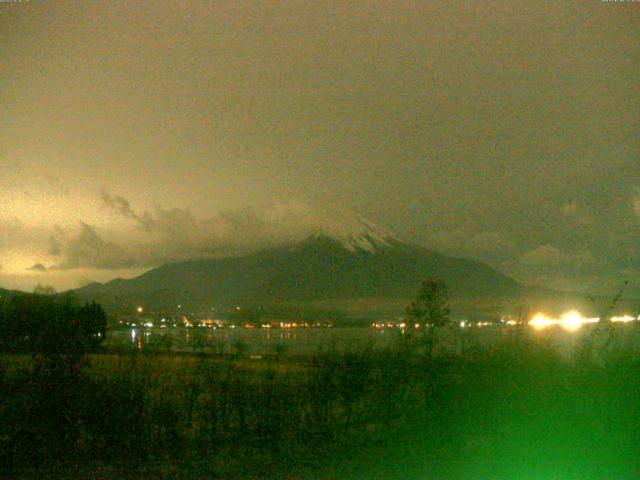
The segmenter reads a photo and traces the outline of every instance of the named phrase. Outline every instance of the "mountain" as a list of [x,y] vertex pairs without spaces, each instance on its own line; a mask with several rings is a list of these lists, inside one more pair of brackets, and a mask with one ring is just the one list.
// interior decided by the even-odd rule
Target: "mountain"
[[24,295],[28,295],[28,293],[16,290],[11,290],[0,288],[0,301],[12,298],[12,297]]
[[208,307],[227,308],[234,305],[313,304],[337,305],[365,299],[402,304],[416,295],[421,280],[429,278],[441,278],[448,284],[455,298],[492,299],[518,296],[523,293],[525,287],[487,265],[467,259],[449,257],[425,248],[403,242],[383,229],[361,218],[346,228],[320,229],[302,240],[244,256],[199,260],[163,265],[130,280],[117,279],[104,284],[95,283],[76,290],[76,294],[85,299],[97,300],[108,306],[128,306],[142,304],[153,309],[175,309],[178,304],[187,306],[191,310],[201,310]]

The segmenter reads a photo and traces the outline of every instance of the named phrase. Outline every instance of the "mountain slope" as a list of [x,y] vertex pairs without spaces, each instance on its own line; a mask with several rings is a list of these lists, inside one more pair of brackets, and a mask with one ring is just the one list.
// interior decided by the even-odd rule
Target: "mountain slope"
[[2,288],[0,288],[0,301],[10,299],[17,296],[28,295],[30,295],[30,293],[20,291],[16,290],[10,290]]
[[479,262],[445,256],[429,250],[402,242],[383,230],[364,224],[362,229],[352,234],[330,236],[323,232],[319,232],[301,241],[241,257],[201,260],[164,265],[130,280],[119,279],[103,284],[92,284],[75,291],[83,298],[99,300],[107,304],[132,304],[137,301],[156,308],[170,308],[182,303],[194,309],[210,305],[224,308],[238,304],[265,304],[287,302],[308,302],[331,299],[383,298],[411,298],[415,296],[420,281],[431,277],[443,279],[450,287],[454,297],[499,297],[519,295],[524,287],[508,277]]

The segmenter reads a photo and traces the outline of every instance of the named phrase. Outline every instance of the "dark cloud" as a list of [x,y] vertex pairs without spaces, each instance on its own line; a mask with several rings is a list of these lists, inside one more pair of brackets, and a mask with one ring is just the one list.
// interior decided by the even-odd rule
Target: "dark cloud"
[[62,257],[53,269],[62,270],[103,269],[110,270],[133,268],[150,268],[164,263],[210,257],[214,256],[214,244],[220,239],[221,231],[212,219],[198,219],[187,209],[156,207],[153,214],[146,212],[140,215],[135,213],[126,199],[120,196],[108,196],[109,200],[119,215],[134,221],[138,229],[122,231],[118,228],[106,228],[99,234],[95,227],[85,222],[81,222],[79,230],[58,228],[50,238],[49,245],[49,254]]
[[46,272],[47,270],[47,268],[41,263],[36,263],[27,269],[27,270],[39,272]]
[[131,268],[137,265],[136,259],[123,247],[111,241],[103,240],[98,234],[92,226],[82,222],[80,225],[80,232],[75,236],[69,239],[62,247],[63,261],[51,269],[56,269],[65,270],[83,268],[92,268],[112,270],[126,268]]
[[53,268],[67,270],[91,268],[98,269],[148,268],[171,262],[245,254],[261,249],[301,239],[319,230],[338,236],[348,235],[350,229],[359,226],[360,218],[352,212],[342,212],[313,208],[302,202],[277,203],[265,208],[245,208],[235,211],[224,211],[212,216],[198,217],[190,209],[154,207],[152,212],[137,213],[126,197],[107,194],[102,196],[103,201],[107,198],[120,216],[134,221],[136,228],[123,232],[117,228],[103,229],[99,235],[94,227],[85,222],[81,222],[79,231],[57,229],[50,238],[49,253],[59,254],[63,259]]
[[220,235],[213,219],[197,219],[189,209],[171,208],[164,208],[156,204],[152,212],[145,211],[141,213],[134,211],[129,200],[122,196],[102,192],[101,197],[104,203],[120,216],[134,221],[142,233],[138,235],[138,243],[132,242],[134,248],[140,250],[136,255],[136,264],[145,266],[157,265],[163,262],[174,261],[212,256],[214,242]]
[[134,213],[130,206],[130,202],[123,197],[119,196],[113,196],[104,190],[101,194],[101,198],[105,205],[113,209],[118,213],[128,218],[136,219],[137,221],[138,216]]
[[124,197],[117,195],[112,195],[105,191],[101,191],[101,198],[104,204],[120,215],[136,221],[143,229],[148,230],[152,229],[155,225],[154,219],[152,217],[148,212],[144,212],[142,215],[138,215],[131,207],[130,202]]

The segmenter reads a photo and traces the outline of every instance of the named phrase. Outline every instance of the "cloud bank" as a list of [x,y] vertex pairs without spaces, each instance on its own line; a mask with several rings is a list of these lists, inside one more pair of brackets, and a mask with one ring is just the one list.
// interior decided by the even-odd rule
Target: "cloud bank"
[[[358,216],[350,212],[337,212],[296,201],[274,203],[267,207],[220,211],[214,215],[197,215],[190,208],[164,207],[156,204],[148,210],[140,210],[126,197],[103,191],[99,195],[101,216],[93,222],[81,220],[74,226],[27,225],[16,218],[0,219],[3,234],[0,238],[0,283],[5,279],[17,286],[58,282],[63,278],[73,278],[73,287],[96,280],[107,280],[116,276],[132,276],[162,264],[199,259],[239,255],[301,239],[319,230],[342,236],[358,222]],[[640,255],[637,244],[640,222],[628,217],[626,223],[609,228],[597,220],[583,203],[567,202],[559,207],[555,220],[569,226],[567,236],[541,242],[533,238],[520,238],[500,229],[491,230],[480,224],[461,224],[449,230],[430,231],[427,225],[424,245],[445,254],[473,258],[487,263],[521,281],[569,290],[581,289],[592,291],[602,285],[615,285],[623,280],[640,281]],[[631,197],[632,217],[639,213],[640,197]],[[588,235],[593,227],[605,235]]]
[[136,211],[126,197],[101,192],[103,207],[111,217],[111,221],[101,228],[81,220],[77,228],[57,228],[50,234],[47,250],[49,262],[39,261],[30,268],[35,271],[45,271],[87,269],[116,270],[138,268],[150,268],[167,263],[197,259],[239,255],[301,239],[319,230],[340,234],[349,229],[355,217],[349,213],[329,212],[300,202],[276,203],[264,208],[246,208],[236,211],[223,211],[214,216],[198,217],[189,208],[165,208],[156,204],[150,211]]

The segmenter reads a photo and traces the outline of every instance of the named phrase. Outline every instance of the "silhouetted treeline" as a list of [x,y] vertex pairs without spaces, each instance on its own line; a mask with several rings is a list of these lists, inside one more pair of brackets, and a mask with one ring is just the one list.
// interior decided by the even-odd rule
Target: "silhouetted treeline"
[[105,338],[107,322],[106,315],[101,306],[95,302],[79,305],[74,298],[66,296],[26,294],[10,297],[0,302],[0,350],[5,352],[43,354],[81,354],[96,349]]

